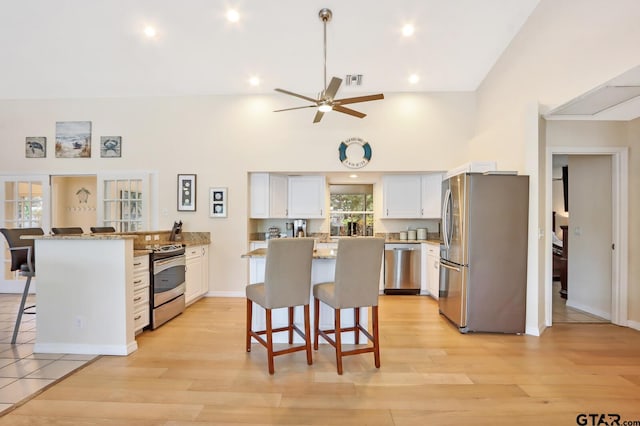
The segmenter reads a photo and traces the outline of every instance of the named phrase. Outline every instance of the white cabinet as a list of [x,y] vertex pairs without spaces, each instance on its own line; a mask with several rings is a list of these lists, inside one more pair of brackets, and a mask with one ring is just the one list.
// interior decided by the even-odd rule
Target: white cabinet
[[281,175],[266,173],[251,173],[250,178],[250,218],[286,218],[288,205],[287,199],[288,195],[287,186],[288,188],[288,177],[285,175]]
[[426,243],[427,251],[427,260],[426,264],[427,276],[427,286],[429,294],[435,299],[437,300],[439,296],[439,279],[440,245],[436,243]]
[[289,176],[288,183],[288,216],[291,218],[311,219],[318,218],[324,218],[325,213],[326,191],[326,181],[324,176]]
[[421,214],[421,218],[441,218],[441,202],[442,180],[442,173],[433,173],[421,176],[421,201],[422,205]]
[[149,287],[150,285],[149,256],[147,254],[133,257],[133,312],[134,334],[140,331],[150,323]]
[[208,292],[208,267],[209,263],[208,254],[208,248],[205,244],[186,247],[186,261],[185,280],[186,284],[185,297],[185,303],[189,305]]
[[424,175],[387,175],[383,176],[383,218],[440,218],[440,206],[442,175],[441,172]]
[[383,218],[415,218],[420,217],[422,208],[421,201],[421,175],[386,175],[382,177],[383,187]]

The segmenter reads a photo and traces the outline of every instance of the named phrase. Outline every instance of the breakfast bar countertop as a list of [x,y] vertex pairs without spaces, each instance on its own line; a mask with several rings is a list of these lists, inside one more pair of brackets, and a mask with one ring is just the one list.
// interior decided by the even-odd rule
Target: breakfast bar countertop
[[[336,259],[337,250],[333,249],[316,249],[313,253],[313,259]],[[240,257],[245,258],[262,258],[266,257],[267,253],[267,248],[260,248],[247,252]]]

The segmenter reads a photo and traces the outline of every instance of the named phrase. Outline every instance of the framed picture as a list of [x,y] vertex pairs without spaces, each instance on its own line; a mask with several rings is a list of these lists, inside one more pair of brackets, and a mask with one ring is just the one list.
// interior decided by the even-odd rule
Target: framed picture
[[25,144],[25,154],[26,158],[46,158],[46,137],[26,137]]
[[69,121],[67,122],[56,122],[56,139],[55,152],[56,158],[91,158],[91,121]]
[[177,206],[177,211],[196,211],[196,174],[179,174],[178,177]]
[[210,188],[209,193],[209,217],[227,217],[227,188]]
[[103,158],[117,158],[121,157],[121,136],[101,136],[100,141],[100,156]]

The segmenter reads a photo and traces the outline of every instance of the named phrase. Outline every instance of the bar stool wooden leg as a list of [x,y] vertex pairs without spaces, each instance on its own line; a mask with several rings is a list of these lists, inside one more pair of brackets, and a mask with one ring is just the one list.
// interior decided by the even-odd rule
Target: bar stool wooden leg
[[342,358],[341,335],[341,330],[340,309],[335,309],[335,337],[336,355],[337,371],[340,376],[343,372],[342,365]]
[[319,327],[319,318],[320,304],[319,299],[315,298],[314,299],[314,350],[318,350]]
[[373,306],[372,309],[373,334],[374,355],[374,359],[376,368],[380,368],[380,356],[379,341],[378,310],[378,306]]
[[274,375],[274,361],[273,346],[273,342],[272,335],[273,337],[272,320],[272,314],[271,309],[266,309],[266,329],[268,360],[268,368],[269,374]]
[[253,302],[249,299],[247,299],[246,318],[246,351],[249,352],[251,351],[251,333],[250,335],[252,324],[252,310]]
[[293,330],[294,318],[294,307],[289,307],[288,310],[288,341],[290,345],[293,344],[293,334],[294,328]]
[[312,365],[311,341],[310,328],[310,311],[308,303],[307,305],[304,305],[304,312],[305,334],[305,341],[306,347],[307,361],[308,365]]
[[360,309],[361,308],[358,307],[354,308],[354,328],[355,326],[354,333],[354,342],[356,345],[359,344],[359,339],[360,333],[358,328],[360,324]]

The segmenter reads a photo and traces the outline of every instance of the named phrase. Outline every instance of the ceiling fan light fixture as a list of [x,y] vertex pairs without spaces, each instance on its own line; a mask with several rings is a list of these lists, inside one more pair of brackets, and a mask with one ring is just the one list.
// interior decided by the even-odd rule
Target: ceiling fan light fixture
[[333,109],[331,105],[327,103],[323,103],[319,105],[318,110],[321,112],[328,112],[332,110]]

